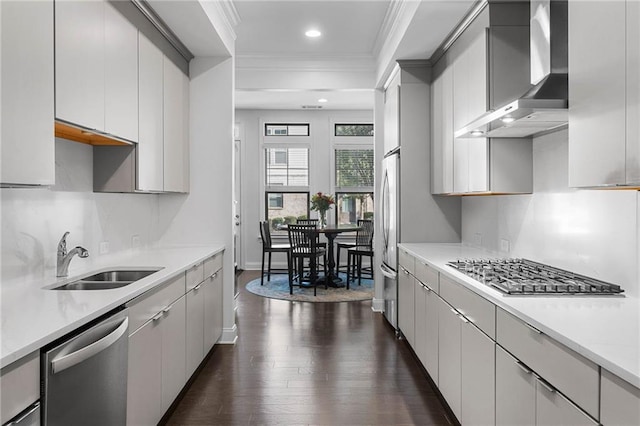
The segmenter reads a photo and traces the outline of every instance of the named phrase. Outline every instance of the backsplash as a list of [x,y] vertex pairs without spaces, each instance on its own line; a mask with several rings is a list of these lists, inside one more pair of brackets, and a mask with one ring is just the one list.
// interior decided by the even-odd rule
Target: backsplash
[[89,250],[91,256],[100,256],[100,242],[108,242],[110,254],[132,248],[132,236],[139,236],[140,246],[151,245],[158,241],[159,203],[157,194],[111,194],[93,193],[93,150],[91,146],[56,138],[56,185],[50,188],[38,189],[0,189],[2,222],[1,241],[1,282],[20,279],[42,278],[46,280],[55,279],[57,243],[65,231],[71,231],[66,243],[70,248],[80,245]]
[[527,258],[620,285],[625,289],[626,294],[638,296],[640,292],[638,281],[638,222],[640,210],[638,206],[638,193],[634,191],[589,190],[568,188],[568,136],[567,129],[536,138],[534,142],[534,193],[530,195],[479,197],[465,197],[462,202],[462,239],[465,244],[478,245],[506,256]]

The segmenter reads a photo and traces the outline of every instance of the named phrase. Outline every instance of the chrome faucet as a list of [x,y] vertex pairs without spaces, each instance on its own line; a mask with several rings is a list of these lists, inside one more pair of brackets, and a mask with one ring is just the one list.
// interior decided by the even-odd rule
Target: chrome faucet
[[89,253],[84,247],[78,246],[67,253],[66,239],[70,232],[66,231],[62,237],[58,245],[57,254],[57,277],[64,277],[68,276],[68,270],[70,262],[74,255],[78,254],[79,257],[84,258],[89,257]]

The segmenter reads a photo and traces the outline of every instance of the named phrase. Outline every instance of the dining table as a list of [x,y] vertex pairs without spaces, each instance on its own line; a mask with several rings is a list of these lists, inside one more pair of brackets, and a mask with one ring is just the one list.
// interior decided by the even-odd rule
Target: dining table
[[320,227],[316,228],[316,232],[320,234],[324,234],[327,239],[327,256],[328,260],[326,277],[318,278],[320,282],[326,282],[327,286],[337,288],[346,286],[340,282],[343,280],[336,274],[335,268],[334,243],[335,239],[339,234],[349,232],[355,232],[361,230],[361,226],[354,224],[340,224],[338,225],[327,225],[321,228]]

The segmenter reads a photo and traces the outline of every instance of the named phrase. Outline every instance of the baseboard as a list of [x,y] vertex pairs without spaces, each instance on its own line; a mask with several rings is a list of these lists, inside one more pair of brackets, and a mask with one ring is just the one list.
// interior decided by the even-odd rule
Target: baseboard
[[235,323],[232,328],[223,328],[222,336],[221,337],[217,343],[220,344],[231,344],[231,345],[235,344],[238,338],[237,327]]
[[372,310],[375,312],[384,312],[385,302],[385,301],[386,300],[382,299],[373,298],[372,303]]

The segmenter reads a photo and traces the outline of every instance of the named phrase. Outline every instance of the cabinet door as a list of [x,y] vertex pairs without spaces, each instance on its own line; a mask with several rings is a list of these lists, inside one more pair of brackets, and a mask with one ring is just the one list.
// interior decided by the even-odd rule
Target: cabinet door
[[207,283],[201,283],[188,292],[186,296],[186,377],[190,377],[199,365],[203,358],[204,354],[204,308],[205,290],[204,285]]
[[127,404],[127,425],[148,425],[157,424],[162,415],[162,340],[161,319],[149,321],[129,336],[129,350]]
[[461,317],[463,321],[462,327],[461,352],[461,424],[491,425],[495,424],[495,342],[488,337],[471,323]]
[[399,123],[400,119],[399,118],[400,113],[399,109],[400,105],[399,98],[400,94],[399,83],[399,74],[396,76],[385,92],[384,119],[384,152],[385,154],[394,148],[400,145]]
[[467,119],[464,125],[479,117],[487,111],[487,35],[486,31],[482,31],[472,42],[465,53],[466,75],[466,85]]
[[537,378],[536,405],[536,417],[538,425],[598,425],[595,421],[545,382]]
[[415,308],[414,303],[415,294],[414,293],[414,278],[403,268],[401,268],[398,277],[398,325],[403,334],[411,346],[415,348],[414,335],[415,318],[414,313]]
[[602,369],[601,384],[601,407],[600,420],[603,425],[640,425],[640,389],[635,387],[606,370]]
[[189,109],[188,98],[188,79],[174,63],[164,56],[164,94],[163,98],[164,122],[163,134],[164,138],[164,190],[172,192],[188,192],[188,137],[187,133],[188,125],[188,115],[184,114]]
[[137,146],[137,186],[139,190],[152,191],[163,191],[163,171],[164,167],[163,150],[163,53],[143,35],[139,33],[139,142]]
[[53,122],[54,118],[54,55],[53,0],[33,2],[15,1],[0,1],[1,19],[0,29],[2,70],[1,77],[1,129],[0,182],[7,184],[38,185],[51,185],[55,183],[55,151]]
[[496,426],[526,426],[535,424],[536,406],[536,383],[534,373],[496,344],[495,398],[496,408]]
[[489,173],[489,151],[488,140],[485,138],[468,139],[468,162],[469,166],[468,177],[469,180],[468,187],[469,192],[484,192],[490,190]]
[[439,358],[439,329],[439,297],[434,291],[427,288],[426,301],[425,329],[424,333],[426,337],[426,345],[423,363],[433,381],[437,384],[439,383],[439,374],[438,370]]
[[626,83],[627,102],[626,109],[626,117],[627,174],[626,179],[628,183],[636,184],[640,182],[640,120],[637,119],[640,117],[640,2],[631,0],[626,3],[626,32],[627,36]]
[[439,332],[439,366],[438,385],[441,392],[455,415],[459,420],[461,417],[461,321],[456,311],[443,300],[438,298],[439,306],[438,324]]
[[105,34],[105,99],[104,126],[106,132],[131,141],[138,142],[138,30],[110,4],[105,2],[104,8],[105,18],[104,22]]
[[55,5],[55,90],[56,118],[92,129],[104,130],[105,71],[104,44],[104,3],[100,1],[58,1]]
[[[569,49],[568,53],[569,79],[569,186],[574,187],[621,184],[625,182],[625,128],[626,124],[625,51],[625,25],[621,25],[625,20],[625,2],[618,0],[611,1],[569,1]],[[594,51],[600,52],[597,61],[593,56]]]
[[223,323],[223,299],[222,282],[223,274],[221,269],[205,280],[204,291],[204,354],[208,353],[221,336]]
[[469,192],[469,153],[468,144],[474,141],[467,139],[462,139],[458,138],[454,140],[453,149],[454,160],[453,161],[453,168],[454,174],[453,187],[454,193],[460,194]]
[[453,154],[454,150],[453,123],[453,84],[452,67],[447,65],[446,56],[440,60],[445,62],[439,66],[444,67],[441,73],[434,81],[432,87],[432,126],[433,130],[432,137],[432,169],[433,173],[432,180],[433,184],[432,189],[432,194],[448,194],[454,191],[453,182],[454,171]]
[[416,279],[414,279],[415,286],[414,311],[415,320],[414,327],[414,341],[415,343],[414,350],[420,361],[424,365],[426,356],[427,344],[426,326],[427,320],[427,307],[426,305],[428,289]]
[[186,294],[164,310],[164,315],[161,321],[162,329],[162,412],[166,411],[174,400],[186,382],[186,338],[185,334],[186,324]]

